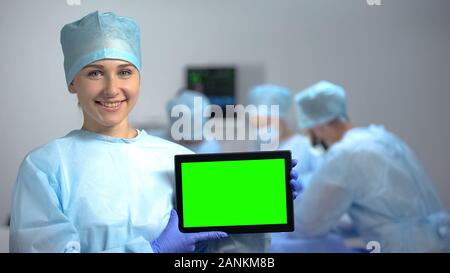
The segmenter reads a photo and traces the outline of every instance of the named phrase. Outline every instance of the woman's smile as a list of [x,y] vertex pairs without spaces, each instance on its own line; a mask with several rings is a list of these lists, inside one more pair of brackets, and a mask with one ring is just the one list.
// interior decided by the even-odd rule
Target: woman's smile
[[98,105],[99,108],[108,112],[114,112],[118,111],[121,107],[123,102],[127,101],[126,100],[126,99],[124,100],[106,101],[95,101],[96,105]]

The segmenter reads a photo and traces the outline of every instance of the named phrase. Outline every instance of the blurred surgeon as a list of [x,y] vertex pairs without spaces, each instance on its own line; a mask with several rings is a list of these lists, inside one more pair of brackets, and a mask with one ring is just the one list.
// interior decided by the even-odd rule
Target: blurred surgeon
[[379,246],[381,252],[422,252],[445,251],[449,249],[450,227],[450,217],[445,211],[433,188],[432,183],[414,154],[404,142],[381,126],[373,125],[367,127],[353,128],[348,117],[346,106],[346,94],[342,87],[326,81],[322,81],[300,92],[295,98],[299,119],[299,125],[303,128],[310,128],[316,136],[325,142],[330,147],[320,167],[311,179],[310,185],[295,203],[295,211],[301,217],[296,217],[295,230],[290,236],[312,237],[326,233],[335,226],[342,215],[348,213],[364,242]]
[[[293,131],[289,126],[288,119],[289,110],[293,103],[293,96],[289,89],[276,85],[266,84],[256,86],[250,91],[248,100],[249,104],[257,107],[257,115],[251,116],[250,120],[252,125],[258,129],[258,135],[268,131],[271,137],[276,138],[279,142],[278,146],[272,148],[275,150],[290,150],[294,159],[298,160],[297,170],[303,187],[308,187],[309,178],[318,167],[320,163],[320,154],[311,145],[308,139],[302,135]],[[341,237],[334,234],[327,234],[308,239],[297,239],[289,238],[286,233],[272,233],[271,252],[348,252]],[[273,112],[271,108],[274,105],[279,106],[278,113]],[[274,119],[278,119],[278,130],[274,123]],[[262,140],[258,144],[262,145]],[[297,217],[296,211],[294,216]]]
[[[251,89],[248,98],[248,103],[257,107],[257,112],[250,117],[251,126],[257,129],[259,139],[266,131],[273,138],[278,139],[278,145],[270,148],[274,150],[290,150],[293,158],[298,160],[297,171],[301,177],[302,183],[307,183],[309,177],[319,164],[320,156],[313,148],[308,139],[302,135],[293,131],[289,126],[288,119],[289,110],[293,102],[293,96],[289,89],[285,87],[269,84],[255,86]],[[271,109],[272,105],[279,106],[279,113],[274,113]],[[258,149],[268,150],[260,145],[264,142],[260,140]],[[278,126],[274,126],[274,118],[278,121]]]
[[[208,121],[210,101],[204,94],[197,91],[183,90],[167,103],[166,107],[167,113],[169,117],[170,125],[166,134],[165,138],[178,143],[196,153],[217,153],[221,152],[221,146],[217,140],[210,138],[207,139],[203,134],[203,126]],[[177,135],[178,131],[174,126],[180,119],[180,117],[172,113],[173,108],[182,106],[186,108],[180,108],[181,112],[186,115],[190,125],[190,130],[191,132],[186,135],[181,136],[181,140]],[[198,121],[199,126],[195,126]]]

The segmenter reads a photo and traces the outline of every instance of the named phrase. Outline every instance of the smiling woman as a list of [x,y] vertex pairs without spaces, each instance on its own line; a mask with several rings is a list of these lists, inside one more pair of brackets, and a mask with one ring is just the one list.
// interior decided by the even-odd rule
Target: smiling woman
[[[30,152],[21,164],[13,194],[10,234],[10,251],[15,252],[193,252],[197,242],[228,237],[224,232],[207,232],[184,234],[178,230],[178,216],[174,208],[174,155],[192,153],[181,146],[149,135],[143,130],[136,130],[129,125],[128,117],[138,98],[140,86],[140,29],[133,20],[110,13],[94,12],[75,22],[64,26],[61,32],[61,42],[63,50],[67,85],[70,92],[77,95],[84,117],[81,130],[73,130],[68,134]],[[263,241],[248,240],[249,250],[253,252],[264,250],[265,236],[255,238]],[[237,253],[234,241],[226,241],[222,244],[231,244],[227,249]],[[255,244],[264,246],[256,249]]]
[[128,121],[128,116],[135,105],[138,97],[140,84],[140,74],[138,69],[132,64],[122,60],[104,59],[90,64],[84,67],[75,77],[69,88],[70,92],[76,94],[83,112],[84,122],[82,129],[112,136],[130,138],[136,136],[136,130],[129,128]]

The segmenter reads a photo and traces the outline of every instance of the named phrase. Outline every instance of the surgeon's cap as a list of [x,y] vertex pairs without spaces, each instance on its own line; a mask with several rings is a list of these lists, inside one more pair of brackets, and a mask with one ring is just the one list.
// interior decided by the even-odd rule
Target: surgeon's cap
[[[202,126],[208,121],[209,117],[210,110],[209,106],[211,105],[210,100],[202,92],[187,90],[182,90],[172,99],[167,103],[166,108],[169,118],[171,126],[181,117],[178,116],[172,117],[171,114],[173,107],[180,105],[185,106],[189,109],[191,116],[191,128],[194,128],[194,119],[201,120],[201,124]],[[201,137],[202,131],[197,132],[194,130],[192,130],[192,138]]]
[[126,61],[132,64],[140,71],[141,65],[140,42],[140,29],[136,22],[130,18],[118,16],[112,12],[102,13],[98,11],[91,13],[79,20],[64,26],[61,31],[61,43],[64,55],[64,64],[67,86],[72,82],[76,75],[82,68],[91,63],[103,59],[117,59]]
[[347,121],[346,101],[346,95],[344,90],[342,87],[326,81],[321,81],[305,89],[295,96],[295,102],[297,109],[299,128],[312,128],[329,122],[336,119],[340,119],[343,121]]
[[[263,115],[271,116],[275,116],[276,114],[271,112],[271,105],[279,105],[279,110],[278,117],[284,118],[288,115],[289,109],[292,102],[292,94],[289,89],[284,87],[270,84],[265,84],[253,87],[250,91],[248,98],[248,103],[251,105],[255,105],[258,109],[258,114]],[[265,108],[260,106],[267,106],[267,112],[264,111]]]

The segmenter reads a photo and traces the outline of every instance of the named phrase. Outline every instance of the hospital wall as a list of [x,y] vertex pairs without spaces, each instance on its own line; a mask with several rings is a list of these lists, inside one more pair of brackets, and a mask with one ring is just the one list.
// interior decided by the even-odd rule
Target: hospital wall
[[[450,56],[450,0],[382,0],[382,6],[368,6],[365,0],[336,1],[332,0],[237,0],[157,1],[81,0],[81,6],[69,6],[65,0],[15,1],[0,0],[0,34],[1,40],[0,61],[0,125],[1,129],[0,154],[0,220],[2,225],[10,210],[11,192],[20,162],[30,150],[81,126],[82,117],[75,96],[68,93],[65,85],[62,54],[59,42],[59,31],[63,24],[77,19],[94,10],[111,11],[134,18],[141,24],[143,65],[140,101],[131,117],[132,123],[140,125],[163,125],[166,121],[165,104],[184,83],[184,69],[186,65],[228,64],[236,65],[239,70],[238,87],[238,101],[243,104],[249,85],[261,82],[275,83],[287,86],[295,92],[323,78],[343,85],[348,93],[350,115],[357,126],[380,122],[404,139],[415,151],[431,176],[443,202],[450,209],[449,147],[450,133],[450,92],[449,88]],[[7,251],[7,236],[0,235],[0,251]]]

